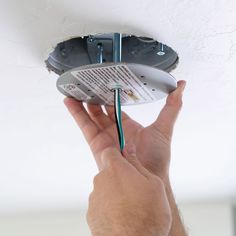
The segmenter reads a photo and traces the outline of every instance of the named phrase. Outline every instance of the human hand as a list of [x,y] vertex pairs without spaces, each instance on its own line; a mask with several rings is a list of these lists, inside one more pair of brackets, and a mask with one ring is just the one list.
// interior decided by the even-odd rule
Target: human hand
[[134,152],[129,153],[125,159],[118,150],[119,149],[109,147],[102,151],[101,156],[100,168],[101,170],[99,174],[94,177],[94,189],[89,198],[89,207],[87,215],[87,220],[93,236],[106,236],[111,235],[116,236],[120,235],[131,236],[168,236],[171,224],[171,213],[166,194],[164,185],[160,178],[154,175],[144,168],[136,157]]
[[[170,148],[171,140],[174,124],[182,105],[182,95],[185,85],[185,81],[179,81],[177,89],[170,94],[167,98],[166,103],[155,122],[149,126],[145,128],[129,117],[126,113],[122,112],[122,117],[125,139],[127,144],[135,144],[137,152],[137,157],[145,168],[162,178],[163,180],[168,178],[170,159]],[[119,147],[119,143],[117,135],[114,112],[114,108],[110,106],[105,107],[108,115],[103,112],[101,106],[88,104],[88,113],[84,107],[83,103],[72,98],[66,98],[65,103],[70,112],[81,129],[93,153],[99,169],[101,169],[101,154],[104,149],[108,147]],[[126,146],[122,153],[126,156]]]

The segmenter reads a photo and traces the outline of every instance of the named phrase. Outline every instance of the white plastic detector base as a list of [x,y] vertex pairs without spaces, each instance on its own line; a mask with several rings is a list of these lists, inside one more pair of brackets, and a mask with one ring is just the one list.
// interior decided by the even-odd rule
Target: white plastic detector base
[[143,65],[139,64],[121,63],[116,64],[112,63],[105,63],[101,64],[96,64],[75,68],[63,74],[58,78],[57,85],[58,90],[65,95],[87,103],[106,105],[114,105],[114,94],[113,89],[117,87],[121,88],[121,105],[133,105],[152,102],[161,99],[171,92],[176,89],[177,85],[175,78],[168,73],[150,66]]

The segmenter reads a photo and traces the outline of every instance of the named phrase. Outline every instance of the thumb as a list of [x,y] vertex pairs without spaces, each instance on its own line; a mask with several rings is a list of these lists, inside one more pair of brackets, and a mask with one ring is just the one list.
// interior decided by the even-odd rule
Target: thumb
[[167,98],[165,106],[164,106],[159,115],[156,121],[152,124],[153,128],[155,128],[164,133],[167,137],[171,137],[172,135],[174,125],[177,118],[180,110],[182,106],[182,97],[183,93],[186,83],[185,81],[178,81],[178,85],[176,90],[169,94]]
[[101,154],[101,170],[105,169],[106,168],[112,164],[114,163],[114,164],[118,165],[118,163],[123,161],[123,158],[121,154],[117,148],[113,147],[109,147],[105,149],[104,149]]
[[131,165],[135,167],[136,170],[144,176],[148,178],[149,177],[152,175],[140,162],[137,158],[136,153],[136,148],[134,144],[126,144],[126,145],[122,153],[125,158]]

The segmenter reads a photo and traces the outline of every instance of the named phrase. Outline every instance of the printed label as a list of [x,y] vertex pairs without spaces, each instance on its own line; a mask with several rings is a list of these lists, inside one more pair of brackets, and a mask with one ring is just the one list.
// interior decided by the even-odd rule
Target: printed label
[[92,98],[85,93],[78,87],[74,84],[65,84],[63,85],[59,85],[59,87],[61,87],[64,91],[68,93],[72,96],[79,100],[88,100]]
[[122,89],[121,96],[121,104],[129,104],[149,102],[155,100],[155,98],[152,94],[126,65],[112,65],[110,66],[95,68],[84,69],[76,71],[70,73],[81,83],[94,93],[107,104],[113,105],[114,101],[114,96],[112,91],[115,87],[119,87]]

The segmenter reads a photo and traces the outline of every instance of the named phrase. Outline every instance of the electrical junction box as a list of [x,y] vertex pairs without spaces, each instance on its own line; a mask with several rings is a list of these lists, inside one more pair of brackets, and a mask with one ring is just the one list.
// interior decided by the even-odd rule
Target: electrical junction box
[[[48,69],[53,71],[60,75],[57,82],[57,89],[66,96],[73,97],[78,100],[93,104],[110,105],[114,105],[114,94],[113,90],[118,87],[120,88],[121,105],[132,105],[153,102],[162,98],[175,89],[177,85],[176,80],[168,72],[177,66],[178,56],[171,48],[156,41],[150,38],[124,35],[120,38],[120,44],[118,48],[119,52],[116,50],[114,38],[114,34],[99,34],[73,39],[60,43],[50,55],[46,62]],[[120,54],[121,61],[114,61],[114,56],[116,53]]]

